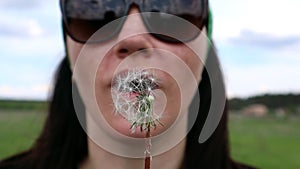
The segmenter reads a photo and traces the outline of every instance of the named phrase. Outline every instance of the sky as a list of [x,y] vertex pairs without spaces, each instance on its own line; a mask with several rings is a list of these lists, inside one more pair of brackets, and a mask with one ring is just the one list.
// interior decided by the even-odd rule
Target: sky
[[[300,11],[299,9],[300,5],[300,0],[225,0],[210,0],[210,4],[214,19],[213,36],[221,62],[226,84],[227,93],[230,98],[235,97],[247,97],[259,94],[272,93],[285,93],[289,92],[300,93],[300,56],[300,22],[297,22]],[[48,98],[51,92],[54,74],[58,64],[64,55],[64,51],[62,38],[60,16],[59,4],[58,0],[49,0],[45,1],[37,0],[0,0],[0,98],[17,99],[35,99],[44,100]]]

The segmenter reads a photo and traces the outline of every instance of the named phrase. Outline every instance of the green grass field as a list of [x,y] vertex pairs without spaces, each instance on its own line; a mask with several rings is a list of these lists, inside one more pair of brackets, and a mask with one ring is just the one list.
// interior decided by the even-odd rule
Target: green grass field
[[238,115],[231,115],[230,122],[230,131],[232,154],[233,158],[239,161],[245,162],[254,166],[265,169],[300,169],[300,162],[299,158],[300,150],[300,117],[291,117],[284,119],[277,119],[274,117],[257,118],[251,117],[251,118]]
[[[264,169],[296,169],[300,168],[300,162],[299,158],[300,150],[300,119],[298,118],[277,119],[273,117],[263,118],[251,118],[238,115],[232,115],[230,118],[230,131],[232,154],[233,158],[239,161]],[[20,112],[15,110],[7,110],[5,111],[0,111],[0,159],[26,149],[32,144],[40,131],[45,118],[45,114],[41,113]]]
[[0,110],[0,159],[24,150],[32,145],[34,141],[37,137],[42,127],[46,114],[39,112],[28,112],[12,110],[8,110],[4,111]]

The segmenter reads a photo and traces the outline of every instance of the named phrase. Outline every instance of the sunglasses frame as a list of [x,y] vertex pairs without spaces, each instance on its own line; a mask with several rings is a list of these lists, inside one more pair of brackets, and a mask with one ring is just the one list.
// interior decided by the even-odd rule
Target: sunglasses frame
[[[116,20],[120,20],[115,30],[109,35],[108,36],[101,39],[94,40],[90,40],[90,38],[94,35],[92,34],[89,39],[85,40],[81,40],[75,37],[72,32],[68,29],[68,26],[66,14],[64,7],[64,3],[68,0],[60,0],[60,8],[62,16],[63,24],[63,30],[75,41],[83,44],[86,43],[101,43],[109,40],[116,36],[121,30],[127,17],[131,7],[134,5],[137,6],[141,13],[141,17],[145,26],[152,36],[161,41],[169,43],[179,43],[188,42],[194,40],[200,33],[203,28],[208,26],[208,17],[209,13],[208,4],[208,0],[202,0],[201,9],[202,13],[201,14],[201,20],[202,18],[201,26],[200,28],[194,24],[190,22],[192,24],[198,27],[199,31],[192,37],[188,39],[184,40],[179,40],[170,36],[167,40],[167,36],[161,34],[155,33],[151,33],[152,30],[151,25],[143,14],[143,13],[147,13],[143,7],[146,0],[121,0],[124,2],[125,6],[124,15],[109,22],[110,23]],[[158,13],[160,13],[177,16],[178,15],[160,12]],[[108,24],[105,24],[105,25],[99,28],[100,29],[106,26]],[[189,22],[187,19],[186,21]]]

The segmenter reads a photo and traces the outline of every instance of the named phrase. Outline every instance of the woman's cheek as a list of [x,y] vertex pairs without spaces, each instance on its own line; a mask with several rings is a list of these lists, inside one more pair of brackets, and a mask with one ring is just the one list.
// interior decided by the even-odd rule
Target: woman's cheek
[[193,73],[196,79],[199,81],[200,79],[201,71],[202,73],[204,63],[202,63],[202,62],[198,56],[188,47],[186,45],[182,44],[183,45],[179,45],[175,48],[170,49],[168,50],[173,52],[172,53],[182,60],[186,66],[188,66]]
[[71,69],[73,70],[77,59],[82,48],[83,48],[83,44],[78,43],[73,40],[68,36],[67,37],[67,54],[69,58],[69,60],[71,64]]

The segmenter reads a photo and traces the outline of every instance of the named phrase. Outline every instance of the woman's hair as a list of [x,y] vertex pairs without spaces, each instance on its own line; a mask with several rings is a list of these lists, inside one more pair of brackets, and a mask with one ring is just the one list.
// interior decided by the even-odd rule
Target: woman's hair
[[[6,159],[0,162],[0,169],[8,168],[27,169],[76,169],[79,163],[83,161],[88,156],[87,135],[80,124],[74,109],[74,104],[83,104],[81,100],[77,103],[73,103],[72,94],[72,73],[69,64],[67,55],[62,61],[57,70],[53,94],[49,106],[49,112],[43,130],[33,146],[29,150]],[[228,138],[227,123],[228,110],[226,105],[220,123],[210,138],[202,144],[198,143],[198,139],[203,126],[209,111],[211,99],[211,89],[210,78],[205,67],[202,75],[202,79],[198,87],[201,100],[197,118],[195,123],[187,136],[187,140],[183,165],[182,168],[189,169],[205,168],[206,169],[223,169],[240,168],[238,164],[233,162],[230,157]],[[213,66],[219,66],[217,55],[211,46],[207,59],[206,64],[210,64]],[[219,69],[213,69],[217,72],[211,72],[219,80],[219,83],[223,83],[222,74]],[[85,118],[85,111],[81,110],[81,116]]]

